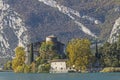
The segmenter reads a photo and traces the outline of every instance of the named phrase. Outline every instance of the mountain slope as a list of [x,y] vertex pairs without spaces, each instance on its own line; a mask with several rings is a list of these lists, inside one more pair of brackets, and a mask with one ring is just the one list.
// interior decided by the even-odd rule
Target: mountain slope
[[115,23],[111,32],[110,37],[108,40],[110,43],[116,42],[120,36],[120,16],[115,22]]
[[72,38],[81,38],[85,37],[92,39],[95,37],[97,37],[102,40],[104,41],[108,39],[109,37],[109,41],[112,42],[116,40],[116,36],[118,35],[115,34],[120,32],[119,28],[115,29],[113,27],[115,23],[116,19],[120,18],[120,1],[118,0],[4,0],[4,5],[2,0],[2,2],[0,2],[0,24],[1,22],[0,31],[1,29],[0,36],[1,39],[0,44],[0,48],[2,53],[10,52],[10,48],[12,50],[19,44],[26,45],[29,41],[28,37],[29,38],[30,38],[32,42],[35,42],[44,40],[46,36],[48,36],[54,33],[57,37],[58,35],[59,40],[65,43],[71,39]]
[[41,2],[42,2],[47,5],[51,7],[57,8],[58,10],[64,14],[65,14],[75,22],[83,32],[93,37],[95,37],[97,36],[93,33],[86,27],[75,18],[75,16],[79,18],[83,18],[93,22],[94,23],[98,24],[96,22],[100,23],[100,21],[96,20],[95,19],[88,16],[83,15],[85,16],[81,16],[79,12],[70,8],[60,4],[53,0],[37,0]]
[[4,57],[13,55],[13,51],[17,45],[24,46],[27,44],[28,40],[27,31],[27,27],[26,29],[25,25],[19,15],[19,14],[14,11],[10,8],[8,4],[7,5],[4,1],[0,1],[0,52],[1,56],[5,56]]
[[[72,38],[81,37],[91,37],[87,34],[91,33],[102,39],[108,39],[110,33],[112,29],[112,27],[115,21],[119,16],[120,14],[119,7],[120,3],[119,0],[78,0],[9,0],[9,3],[13,9],[19,13],[20,13],[21,17],[25,20],[25,24],[29,26],[31,30],[30,34],[32,35],[32,41],[42,40],[43,39],[47,36],[51,34],[56,34],[56,36],[60,37],[60,41],[61,39],[64,43],[65,42]],[[89,31],[83,30],[83,29],[80,25],[82,24],[82,27],[84,24],[84,28],[86,27]],[[77,24],[80,23],[82,23],[81,24]]]

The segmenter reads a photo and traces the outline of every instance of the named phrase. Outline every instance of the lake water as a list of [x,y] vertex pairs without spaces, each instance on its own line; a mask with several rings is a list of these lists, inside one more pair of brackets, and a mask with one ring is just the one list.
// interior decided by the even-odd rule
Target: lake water
[[59,74],[51,74],[47,73],[33,74],[17,74],[19,73],[15,74],[17,73],[7,72],[1,72],[0,75],[0,80],[120,80],[120,73],[83,73],[85,74],[81,73],[73,73]]

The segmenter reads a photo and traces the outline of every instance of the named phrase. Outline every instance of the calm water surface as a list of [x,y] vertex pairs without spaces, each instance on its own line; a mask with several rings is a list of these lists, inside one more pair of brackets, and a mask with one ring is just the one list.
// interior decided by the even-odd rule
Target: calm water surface
[[17,74],[10,72],[1,72],[0,75],[0,80],[120,80],[120,73],[87,73],[83,74],[79,73],[73,73],[59,74],[51,74],[47,73],[35,74]]

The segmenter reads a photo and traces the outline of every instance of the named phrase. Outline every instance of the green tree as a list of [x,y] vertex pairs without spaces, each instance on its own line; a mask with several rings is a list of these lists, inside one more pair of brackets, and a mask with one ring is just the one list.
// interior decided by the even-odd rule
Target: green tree
[[43,72],[49,72],[50,68],[50,64],[42,64],[38,66],[38,73]]
[[45,42],[44,41],[41,45],[39,52],[40,52],[40,57],[43,59],[49,59],[50,60],[54,58],[59,58],[60,56],[57,51],[57,48],[55,43],[51,42],[47,43]]
[[69,59],[68,64],[69,62],[69,66],[71,66],[75,65],[75,68],[78,70],[83,70],[87,69],[90,65],[91,58],[92,56],[90,48],[91,43],[90,42],[88,39],[72,39],[67,45],[66,51]]
[[119,56],[118,58],[119,54],[119,43],[118,42],[112,43],[111,44],[107,42],[100,48],[100,53],[102,54],[102,58],[101,58],[103,61],[103,65],[106,67],[118,67],[119,65]]
[[118,65],[120,68],[120,35],[119,38],[117,42],[117,55]]
[[41,45],[40,50],[39,48],[40,55],[37,59],[36,57],[36,64],[38,67],[38,72],[49,72],[50,66],[48,63],[49,60],[57,59],[61,58],[61,55],[58,53],[57,44],[53,42],[43,42]]

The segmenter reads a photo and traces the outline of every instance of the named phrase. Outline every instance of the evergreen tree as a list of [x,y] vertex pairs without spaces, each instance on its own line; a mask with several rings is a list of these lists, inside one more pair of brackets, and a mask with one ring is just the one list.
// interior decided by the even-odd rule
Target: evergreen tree
[[119,56],[120,58],[119,54],[120,54],[119,50],[120,52],[119,47],[120,49],[119,42],[120,44],[119,39],[117,42],[113,43],[109,44],[111,43],[106,42],[100,49],[100,53],[102,54],[103,64],[105,67],[119,67],[120,65]]

